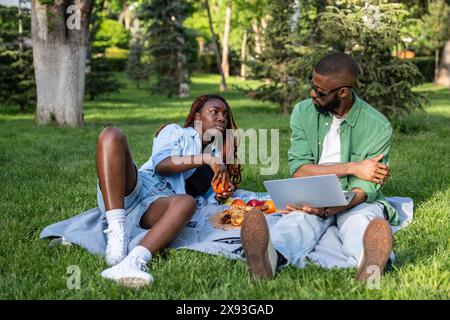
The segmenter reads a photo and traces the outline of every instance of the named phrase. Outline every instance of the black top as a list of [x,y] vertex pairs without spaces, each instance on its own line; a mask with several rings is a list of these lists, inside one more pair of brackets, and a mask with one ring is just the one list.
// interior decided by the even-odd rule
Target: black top
[[187,194],[195,198],[200,195],[204,195],[208,191],[211,186],[211,181],[214,175],[214,173],[210,166],[205,164],[197,168],[193,174],[189,178],[185,180],[185,189]]

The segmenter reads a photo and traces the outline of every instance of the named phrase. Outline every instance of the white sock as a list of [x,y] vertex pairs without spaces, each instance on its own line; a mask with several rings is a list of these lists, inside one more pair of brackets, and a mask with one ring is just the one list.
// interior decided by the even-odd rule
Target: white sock
[[106,211],[105,215],[106,215],[107,220],[108,224],[112,224],[110,223],[114,221],[123,222],[125,219],[125,210],[123,209],[114,209],[112,210]]
[[134,247],[128,255],[128,257],[133,257],[140,258],[140,260],[142,260],[147,264],[152,258],[152,254],[146,247],[138,245],[139,246]]

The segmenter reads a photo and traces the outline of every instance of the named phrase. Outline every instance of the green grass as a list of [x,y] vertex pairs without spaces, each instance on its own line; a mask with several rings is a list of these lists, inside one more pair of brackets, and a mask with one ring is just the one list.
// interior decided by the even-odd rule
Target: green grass
[[[182,123],[193,99],[170,99],[160,96],[151,96],[129,84],[121,93],[85,103],[85,125],[83,129],[34,126],[32,114],[19,115],[11,108],[0,108],[0,261],[0,299],[448,299],[450,290],[450,261],[449,257],[450,221],[450,98],[448,89],[425,86],[416,89],[428,95],[431,102],[425,113],[417,113],[399,121],[392,146],[391,164],[394,174],[385,189],[385,195],[413,197],[415,204],[415,223],[395,235],[395,249],[398,260],[393,271],[383,276],[380,290],[370,289],[364,284],[353,281],[354,270],[328,270],[312,265],[303,270],[288,267],[278,274],[273,281],[250,283],[244,262],[183,250],[170,250],[156,257],[148,266],[156,282],[147,288],[139,290],[125,288],[103,279],[99,274],[106,266],[104,259],[75,246],[48,247],[48,240],[39,240],[38,235],[45,226],[96,206],[95,144],[97,135],[106,126],[120,126],[128,136],[134,158],[139,165],[148,159],[155,130],[166,122]],[[276,106],[270,103],[254,101],[235,91],[224,94],[232,106],[238,125],[242,128],[280,128],[280,171],[273,178],[287,177],[286,155],[289,144],[289,117],[278,114]],[[218,92],[218,76],[197,75],[192,78],[192,97],[208,92]],[[246,165],[242,188],[263,191],[262,181],[268,177],[259,176],[259,165]],[[77,264],[81,271],[81,289],[72,291],[66,287],[67,267]],[[234,78],[232,84],[241,83]]]

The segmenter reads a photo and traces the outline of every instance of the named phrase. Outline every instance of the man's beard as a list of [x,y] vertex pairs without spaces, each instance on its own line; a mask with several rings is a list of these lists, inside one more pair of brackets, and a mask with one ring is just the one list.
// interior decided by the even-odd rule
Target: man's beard
[[324,114],[330,112],[331,112],[339,107],[340,103],[340,99],[336,98],[331,101],[323,105],[322,106],[314,103],[314,105],[316,109],[317,112]]

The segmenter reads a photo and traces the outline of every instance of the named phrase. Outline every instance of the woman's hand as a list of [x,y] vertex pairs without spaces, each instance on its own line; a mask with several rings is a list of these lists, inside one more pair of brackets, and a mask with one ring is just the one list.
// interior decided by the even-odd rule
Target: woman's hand
[[229,180],[227,169],[222,160],[209,154],[205,155],[204,156],[204,161],[206,164],[210,166],[214,173],[214,175],[212,179],[212,182],[216,181],[220,181],[224,184],[221,186],[225,186],[225,182]]
[[216,194],[216,200],[220,201],[218,202],[223,202],[227,200],[233,193],[235,190],[235,186],[231,184],[227,191],[225,191],[221,194]]

